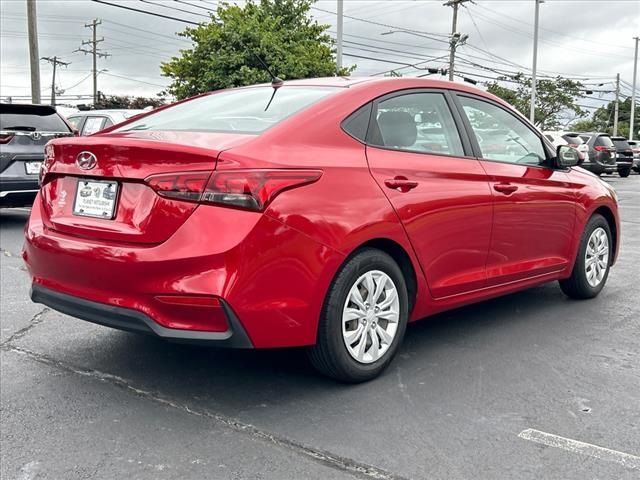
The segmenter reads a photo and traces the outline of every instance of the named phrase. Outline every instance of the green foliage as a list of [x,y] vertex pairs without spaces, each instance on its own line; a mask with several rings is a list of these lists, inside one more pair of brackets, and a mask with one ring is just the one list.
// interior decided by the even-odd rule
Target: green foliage
[[149,106],[157,107],[166,103],[165,99],[162,97],[155,98],[137,97],[133,97],[110,95],[105,96],[101,94],[98,101],[93,108],[98,109],[142,109]]
[[333,41],[326,31],[329,26],[319,24],[308,15],[313,0],[250,0],[242,6],[219,3],[216,15],[207,23],[186,30],[179,34],[193,41],[192,49],[181,50],[180,55],[161,65],[162,74],[174,80],[167,91],[180,99],[216,89],[247,85],[270,81],[271,77],[261,64],[257,56],[263,59],[275,75],[283,79],[293,79],[350,74],[354,67],[344,68],[338,72],[332,53]]
[[[571,111],[577,116],[581,116],[585,113],[577,104],[577,100],[583,97],[583,87],[581,83],[558,76],[554,79],[537,80],[535,124],[543,130],[556,128],[560,123],[560,115]],[[531,78],[520,72],[516,75],[508,78],[515,82],[516,88],[504,87],[500,82],[506,80],[507,76],[489,84],[487,91],[503,99],[512,105],[528,118],[530,112]]]
[[592,119],[582,119],[572,123],[569,130],[577,132],[588,132],[597,131],[598,129]]
[[[597,109],[593,114],[590,121],[593,131],[602,131],[613,135],[613,129],[615,102],[613,101],[606,105]],[[629,132],[631,105],[631,98],[627,98],[619,103],[618,126],[618,135],[623,136],[628,138]],[[636,106],[636,116],[635,114],[636,124],[639,119],[640,110]],[[572,126],[577,129],[576,123]]]

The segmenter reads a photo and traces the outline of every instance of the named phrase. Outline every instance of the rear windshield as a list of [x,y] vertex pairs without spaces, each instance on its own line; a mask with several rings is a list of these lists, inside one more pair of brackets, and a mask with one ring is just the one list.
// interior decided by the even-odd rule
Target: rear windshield
[[121,132],[133,130],[168,130],[191,131],[207,131],[241,133],[259,133],[275,125],[295,113],[321,99],[339,90],[337,87],[311,87],[285,86],[275,90],[269,86],[229,90],[201,97],[188,101],[151,114],[115,130]]
[[568,143],[572,145],[580,145],[584,143],[585,143],[581,137],[579,135],[575,134],[565,134],[564,136],[563,134],[563,139]]
[[9,104],[0,104],[0,130],[40,131],[51,132],[70,132],[69,128],[52,107],[44,106],[21,105]]
[[607,135],[602,135],[598,136],[595,142],[595,145],[599,146],[612,147],[614,146],[612,141],[610,137]]
[[630,149],[630,145],[629,144],[626,140],[622,139],[614,139],[613,142],[615,146],[618,150],[625,150]]

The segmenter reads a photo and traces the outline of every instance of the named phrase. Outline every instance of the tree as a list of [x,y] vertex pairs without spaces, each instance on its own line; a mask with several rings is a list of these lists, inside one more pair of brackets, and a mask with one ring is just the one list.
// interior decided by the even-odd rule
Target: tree
[[219,3],[216,16],[212,16],[209,22],[186,30],[179,35],[193,40],[192,49],[181,50],[180,55],[161,65],[162,74],[174,79],[167,91],[180,99],[216,89],[247,85],[270,81],[271,77],[259,60],[264,61],[275,75],[283,79],[294,79],[349,74],[354,67],[344,68],[338,71],[333,56],[333,41],[326,32],[329,26],[319,24],[308,15],[313,0],[254,0],[250,0],[242,6]]
[[157,98],[133,97],[110,95],[106,96],[100,93],[99,98],[94,107],[96,109],[142,109],[151,106],[155,108],[166,103],[165,99],[160,96]]
[[[577,100],[583,97],[583,87],[581,83],[558,76],[554,79],[544,79],[537,81],[536,98],[535,124],[543,130],[556,128],[560,123],[561,114],[572,112],[577,116],[582,116],[585,112],[577,105]],[[518,74],[508,77],[502,77],[490,84],[486,90],[510,103],[524,115],[528,117],[530,110],[531,84],[531,78],[520,72]],[[516,89],[503,86],[501,82],[507,80],[515,82]]]
[[[595,110],[591,118],[585,120],[581,120],[572,124],[571,129],[578,131],[598,131],[613,134],[614,113],[615,107],[615,101],[611,101],[606,105]],[[631,98],[627,98],[619,103],[618,128],[618,135],[623,136],[628,138],[630,121],[631,103]],[[636,107],[636,113],[635,118],[638,119],[640,114],[640,108]]]

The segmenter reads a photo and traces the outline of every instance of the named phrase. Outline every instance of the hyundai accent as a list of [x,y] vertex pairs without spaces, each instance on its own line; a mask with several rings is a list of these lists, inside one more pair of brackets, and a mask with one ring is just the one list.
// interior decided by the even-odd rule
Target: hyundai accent
[[323,373],[344,382],[363,382],[381,373],[397,353],[408,323],[435,313],[556,280],[570,298],[593,298],[602,290],[618,252],[620,233],[616,195],[611,187],[579,166],[576,151],[565,145],[554,149],[534,126],[502,100],[471,86],[427,79],[361,79],[340,77],[251,86],[206,94],[159,109],[88,137],[56,139],[47,144],[40,189],[28,222],[23,256],[33,280],[31,299],[72,316],[114,328],[151,334],[170,340],[240,348],[307,347],[312,364]]

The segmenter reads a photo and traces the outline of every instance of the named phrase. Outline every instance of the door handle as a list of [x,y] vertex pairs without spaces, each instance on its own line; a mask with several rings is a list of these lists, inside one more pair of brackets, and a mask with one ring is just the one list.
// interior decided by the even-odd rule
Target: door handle
[[397,176],[392,179],[388,179],[384,181],[385,185],[389,188],[398,190],[404,193],[418,186],[418,181],[412,181],[402,176]]
[[519,189],[516,185],[512,185],[508,183],[500,183],[498,184],[494,184],[493,187],[495,191],[508,195]]

